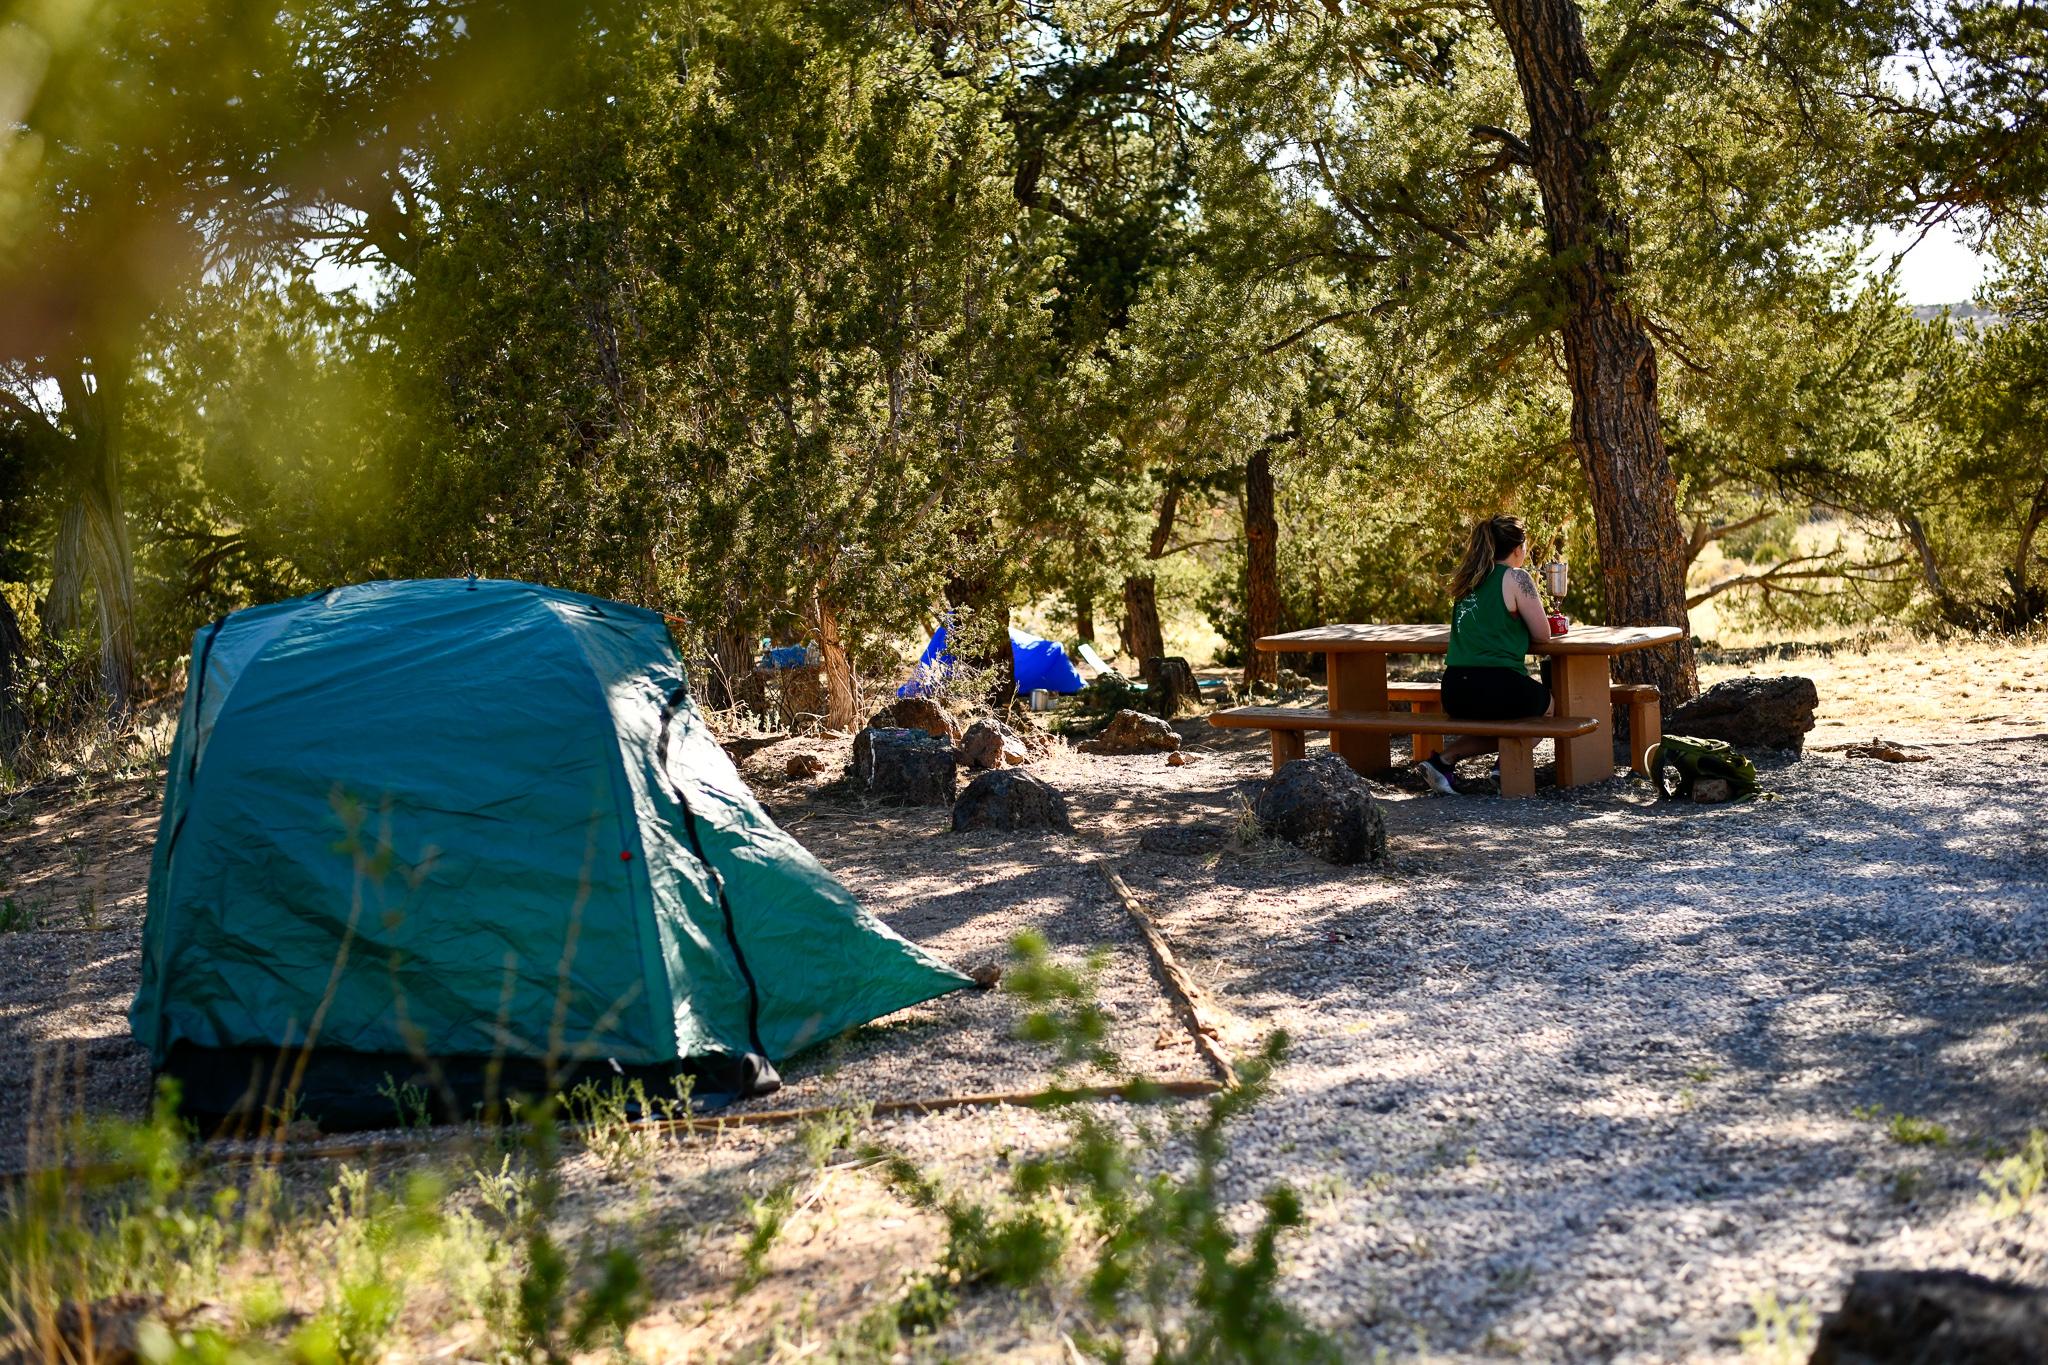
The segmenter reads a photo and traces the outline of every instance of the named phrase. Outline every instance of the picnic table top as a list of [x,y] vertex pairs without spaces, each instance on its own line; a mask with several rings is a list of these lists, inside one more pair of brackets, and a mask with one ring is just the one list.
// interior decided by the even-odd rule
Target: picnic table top
[[[1394,653],[1441,654],[1447,652],[1450,629],[1446,623],[1389,624],[1333,624],[1259,638],[1256,647],[1267,652]],[[1539,654],[1618,654],[1675,642],[1683,636],[1677,627],[1624,627],[1572,625],[1568,633],[1543,645],[1532,645],[1532,651]]]

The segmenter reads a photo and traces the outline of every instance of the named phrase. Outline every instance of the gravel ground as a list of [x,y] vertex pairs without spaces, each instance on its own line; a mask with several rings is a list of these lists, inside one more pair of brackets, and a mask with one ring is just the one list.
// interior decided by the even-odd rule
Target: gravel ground
[[[1150,859],[1169,932],[1237,1010],[1296,1038],[1279,1097],[1248,1121],[1237,1173],[1247,1189],[1281,1178],[1315,1194],[1316,1226],[1296,1252],[1302,1302],[1359,1344],[1541,1359],[1667,1360],[1730,1352],[1759,1292],[1828,1309],[1852,1270],[1873,1266],[1962,1266],[2039,1282],[2048,1278],[2048,1218],[1991,1226],[1976,1200],[1988,1145],[2010,1145],[2048,1117],[2048,848],[2035,785],[2012,780],[2048,764],[2048,743],[2033,739],[1974,748],[1965,762],[1905,766],[1821,754],[1765,773],[1780,801],[1707,809],[1651,806],[1637,783],[1525,802],[1404,800],[1386,806],[1399,865],[1385,877],[1202,880]],[[1943,1124],[1946,1146],[1902,1146],[1884,1120],[1898,1113]]]
[[[1243,1023],[1288,1031],[1295,1045],[1274,1097],[1244,1124],[1231,1174],[1243,1199],[1284,1180],[1309,1195],[1314,1225],[1293,1247],[1290,1274],[1299,1302],[1361,1357],[1380,1347],[1440,1358],[1651,1361],[1732,1356],[1760,1295],[1826,1312],[1856,1268],[1953,1266],[2048,1282],[2048,1215],[1991,1222],[1978,1198],[1988,1157],[2048,1117],[2048,828],[2038,819],[2038,784],[2013,779],[2048,766],[2048,739],[2003,739],[1907,766],[1825,753],[1765,768],[1777,800],[1712,808],[1659,804],[1635,778],[1523,802],[1384,794],[1395,866],[1347,872],[1273,846],[1203,858],[1139,852],[1136,836],[1163,824],[1226,828],[1265,766],[1263,743],[1187,727],[1201,758],[1176,770],[1151,757],[1069,761],[1059,776],[1084,835],[1039,843],[953,840],[927,817],[923,837],[956,859],[953,886],[1031,885],[1028,904],[945,926],[928,919],[930,888],[904,880],[908,849],[874,849],[856,835],[813,843],[866,899],[945,950],[987,950],[1026,920],[1068,922],[1071,942],[1122,933],[1083,859],[1114,856],[1194,972]],[[1895,1114],[1941,1124],[1945,1142],[1909,1146],[1890,1136]],[[860,1085],[927,1061],[922,1053],[857,1068]]]
[[[1095,862],[1111,859],[1148,904],[1188,968],[1235,1017],[1234,1040],[1284,1027],[1295,1043],[1274,1095],[1242,1124],[1229,1177],[1246,1205],[1279,1179],[1307,1195],[1312,1224],[1287,1247],[1290,1293],[1356,1357],[1652,1361],[1732,1357],[1760,1293],[1826,1311],[1856,1268],[1954,1266],[2048,1282],[2048,1211],[1993,1223],[1977,1198],[1988,1152],[2048,1120],[2048,839],[2036,809],[2048,738],[2005,738],[1906,766],[1824,752],[1765,771],[1780,800],[1719,808],[1658,806],[1633,778],[1516,803],[1384,792],[1394,866],[1337,870],[1271,844],[1185,857],[1138,850],[1147,829],[1195,826],[1226,832],[1266,764],[1263,740],[1188,724],[1192,764],[1060,754],[1042,770],[1073,802],[1076,836],[951,836],[943,811],[863,811],[800,783],[760,780],[775,814],[890,923],[963,966],[990,959],[1027,926],[1073,957],[1102,944],[1118,1048],[1152,1075],[1201,1075]],[[98,929],[0,936],[0,1056],[7,1064],[0,1167],[19,1159],[22,1058],[61,1042],[87,1049],[86,1097],[94,1109],[134,1109],[147,1091],[122,1049],[139,888],[106,885]],[[969,993],[903,1013],[789,1065],[781,1104],[1025,1088],[1049,1076],[1042,1058],[1008,1038],[1014,1014],[1005,996]],[[0,828],[9,884],[70,904],[66,844],[90,829],[135,877],[153,805],[125,792]],[[986,1172],[991,1154],[1049,1140],[1052,1119],[997,1109],[877,1122],[887,1139],[924,1160]],[[764,1159],[774,1139],[737,1134],[681,1162],[680,1181]],[[995,1322],[971,1353],[1036,1355],[1045,1335]],[[1897,1113],[1943,1125],[1942,1145],[1903,1145],[1888,1132]],[[749,758],[750,776],[780,771],[784,745]],[[858,1307],[887,1287],[868,1277],[841,1297]]]

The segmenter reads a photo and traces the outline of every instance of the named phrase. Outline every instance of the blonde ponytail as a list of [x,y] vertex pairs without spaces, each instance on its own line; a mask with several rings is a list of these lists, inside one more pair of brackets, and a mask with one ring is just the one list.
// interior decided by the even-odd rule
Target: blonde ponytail
[[1526,541],[1526,531],[1520,517],[1497,516],[1480,520],[1473,527],[1465,553],[1452,579],[1449,593],[1453,602],[1459,601],[1483,585],[1501,559]]

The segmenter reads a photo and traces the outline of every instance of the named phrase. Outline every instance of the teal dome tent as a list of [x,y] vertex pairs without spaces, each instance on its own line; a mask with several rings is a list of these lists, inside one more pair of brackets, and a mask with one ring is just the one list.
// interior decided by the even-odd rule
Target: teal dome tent
[[659,614],[517,581],[451,580],[368,583],[234,613],[197,633],[150,875],[141,982],[130,1023],[158,1069],[181,1082],[187,1113],[213,1117],[279,1108],[290,1091],[299,1111],[332,1128],[391,1122],[393,1085],[417,1084],[450,1117],[586,1075],[640,1077],[666,1098],[672,1077],[691,1076],[700,1104],[776,1089],[775,1062],[848,1028],[967,985],[969,980],[884,927],[759,807],[688,699],[681,664]]

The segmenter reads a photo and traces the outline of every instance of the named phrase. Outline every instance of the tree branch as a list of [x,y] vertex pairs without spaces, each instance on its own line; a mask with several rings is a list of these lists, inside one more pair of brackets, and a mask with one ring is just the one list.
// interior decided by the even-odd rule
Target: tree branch
[[1263,356],[1269,356],[1290,346],[1323,326],[1364,314],[1367,310],[1361,309],[1346,309],[1327,314],[1300,327],[1286,336],[1261,348],[1259,354]]

